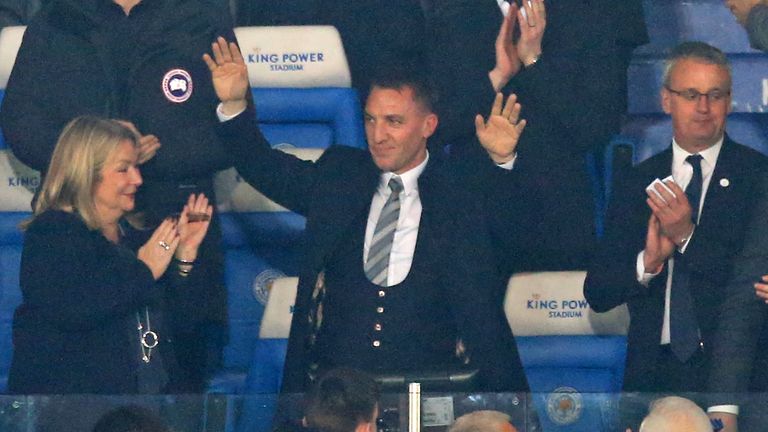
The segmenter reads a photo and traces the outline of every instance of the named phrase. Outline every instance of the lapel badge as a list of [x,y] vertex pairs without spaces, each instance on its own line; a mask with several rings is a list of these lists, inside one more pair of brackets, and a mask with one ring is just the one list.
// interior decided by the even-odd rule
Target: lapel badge
[[730,183],[729,179],[725,178],[721,178],[719,182],[720,186],[724,188],[729,186],[730,184]]

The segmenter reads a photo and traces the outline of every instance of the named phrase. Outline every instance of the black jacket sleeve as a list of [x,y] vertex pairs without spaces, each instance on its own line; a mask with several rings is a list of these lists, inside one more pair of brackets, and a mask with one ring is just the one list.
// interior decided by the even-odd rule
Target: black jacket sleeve
[[49,322],[65,331],[92,328],[145,305],[158,301],[161,293],[148,267],[136,257],[132,251],[112,244],[97,231],[91,231],[74,215],[57,212],[54,214],[45,214],[32,225],[26,233],[22,256],[20,279],[24,305],[48,318]]
[[255,121],[253,111],[247,110],[235,118],[220,124],[220,137],[232,156],[239,174],[250,184],[278,203],[305,216],[311,205],[312,190],[315,180],[315,168],[314,163],[302,160],[278,150],[273,149],[261,133]]

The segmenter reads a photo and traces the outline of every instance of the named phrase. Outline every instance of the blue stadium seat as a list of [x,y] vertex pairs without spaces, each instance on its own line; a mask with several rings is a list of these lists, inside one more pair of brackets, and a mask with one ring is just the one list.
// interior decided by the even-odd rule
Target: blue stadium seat
[[514,275],[510,280],[505,301],[505,309],[517,341],[518,347],[541,425],[546,431],[575,431],[614,430],[615,418],[607,407],[615,406],[616,400],[610,393],[617,393],[621,390],[626,352],[626,331],[630,320],[625,306],[618,307],[606,313],[598,314],[591,310],[581,292],[586,272],[541,272]]
[[13,349],[11,332],[12,328],[13,314],[16,308],[21,302],[21,293],[19,289],[19,271],[23,238],[21,232],[17,227],[20,222],[30,216],[30,212],[8,212],[2,211],[0,215],[0,393],[4,393],[7,388],[7,381]]
[[[633,139],[635,151],[633,161],[636,164],[664,150],[670,145],[672,136],[672,127],[671,120],[667,115],[660,114],[656,115],[631,116],[622,130],[623,136]],[[726,129],[730,137],[736,141],[751,147],[763,153],[768,155],[768,118],[765,114],[735,113],[729,116]]]
[[[765,78],[764,70],[768,70],[768,57],[762,54],[753,55],[733,55],[729,58],[732,67],[733,79],[732,113],[763,113],[768,112],[768,82]],[[664,67],[664,57],[642,57],[636,56],[631,63],[628,73],[628,88],[629,96],[628,111],[630,115],[641,114],[663,113],[659,97],[662,86],[662,75]]]
[[700,40],[711,44],[729,53],[750,52],[748,40],[743,30],[736,21],[722,0],[644,0],[643,6],[651,43],[637,49],[635,53],[643,55],[651,53],[661,53],[680,42],[686,40]]

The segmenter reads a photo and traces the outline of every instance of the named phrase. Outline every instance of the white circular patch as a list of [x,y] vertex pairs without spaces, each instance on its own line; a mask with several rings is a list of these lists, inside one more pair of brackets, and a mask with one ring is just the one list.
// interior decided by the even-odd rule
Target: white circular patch
[[191,97],[193,89],[193,83],[191,75],[186,71],[182,69],[174,69],[167,72],[164,76],[162,82],[162,89],[164,94],[169,101],[176,103],[182,103],[186,101]]
[[730,183],[729,179],[725,178],[721,178],[719,183],[721,187],[727,187],[731,184]]
[[567,425],[575,422],[580,418],[583,407],[583,402],[582,395],[575,389],[571,387],[559,387],[551,392],[547,398],[547,413],[550,419],[555,423],[559,425]]

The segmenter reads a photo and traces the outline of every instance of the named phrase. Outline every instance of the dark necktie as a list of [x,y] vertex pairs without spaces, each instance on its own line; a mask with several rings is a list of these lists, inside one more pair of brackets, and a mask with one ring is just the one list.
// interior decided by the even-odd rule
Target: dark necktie
[[[670,301],[670,335],[672,351],[680,361],[685,362],[695,353],[699,344],[698,327],[692,300],[690,282],[690,273],[683,254],[676,252],[672,277]],[[686,189],[686,194],[692,209],[691,218],[695,225],[697,221],[703,183],[701,164],[702,157],[698,155],[691,155],[686,158],[686,162],[693,167],[693,175]]]
[[365,274],[372,283],[381,286],[387,286],[388,267],[389,263],[391,250],[400,212],[400,193],[403,189],[402,180],[398,177],[392,177],[387,185],[391,189],[391,193],[382,210],[376,225],[366,261],[364,265]]

